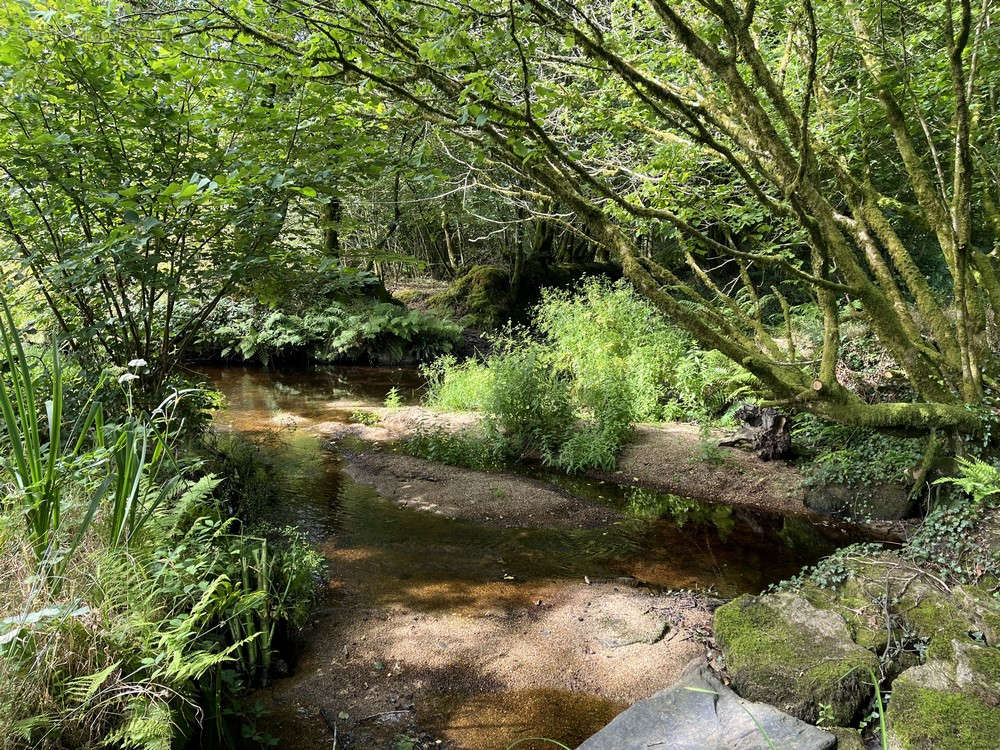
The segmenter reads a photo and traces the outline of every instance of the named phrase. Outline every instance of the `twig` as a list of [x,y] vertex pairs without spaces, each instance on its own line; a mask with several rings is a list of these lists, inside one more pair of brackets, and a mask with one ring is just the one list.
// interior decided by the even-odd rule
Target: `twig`
[[383,716],[396,714],[407,713],[412,711],[415,709],[409,708],[406,709],[394,710],[379,712],[363,718],[357,722],[360,723]]
[[337,750],[338,738],[338,729],[337,722],[328,716],[327,708],[320,708],[320,713],[333,737],[332,750]]

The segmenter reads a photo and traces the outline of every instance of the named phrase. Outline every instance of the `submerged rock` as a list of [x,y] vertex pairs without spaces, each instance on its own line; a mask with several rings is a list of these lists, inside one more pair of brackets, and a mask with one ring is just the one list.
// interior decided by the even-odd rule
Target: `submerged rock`
[[805,598],[792,594],[781,593],[755,597],[745,595],[719,608],[715,614],[715,635],[724,655],[726,667],[738,692],[747,699],[771,703],[804,721],[818,721],[820,705],[827,705],[834,724],[848,725],[873,691],[869,671],[878,669],[879,661],[873,653],[855,643],[844,619],[838,613],[814,608]]
[[645,750],[651,747],[661,747],[673,750],[765,750],[771,746],[789,750],[832,750],[836,745],[836,736],[805,723],[768,705],[743,700],[721,683],[700,658],[691,662],[675,684],[634,705],[581,745],[577,750]]

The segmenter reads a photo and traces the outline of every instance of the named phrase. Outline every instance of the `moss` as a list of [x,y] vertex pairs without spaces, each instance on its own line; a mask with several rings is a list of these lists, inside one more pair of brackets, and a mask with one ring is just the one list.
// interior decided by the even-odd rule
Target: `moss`
[[811,608],[803,598],[785,594],[759,598],[744,596],[719,608],[715,615],[715,632],[725,657],[726,666],[739,693],[748,699],[769,702],[806,721],[817,721],[819,704],[829,704],[837,724],[848,724],[871,691],[868,674],[870,669],[877,669],[878,661],[875,655],[854,644],[844,623],[834,614]]
[[859,730],[853,728],[837,727],[822,727],[827,731],[833,734],[837,737],[836,750],[867,750],[863,741]]
[[427,299],[429,306],[449,309],[474,327],[494,328],[510,317],[513,301],[508,272],[501,267],[489,265],[475,265],[460,277],[456,279],[448,289]]
[[953,595],[960,608],[969,615],[976,625],[976,629],[980,630],[991,645],[1000,645],[1000,603],[985,586],[962,586],[954,588]]
[[421,290],[413,289],[405,289],[394,292],[394,296],[398,301],[403,303],[406,305],[410,305],[423,299],[424,294]]
[[888,633],[883,623],[876,623],[875,618],[866,616],[866,612],[873,612],[875,604],[873,597],[865,592],[862,577],[855,575],[836,588],[823,588],[812,582],[804,584],[800,592],[811,604],[819,609],[834,611],[843,618],[854,641],[859,645],[874,652],[884,651],[888,641]]
[[896,744],[904,750],[994,750],[1000,747],[1000,710],[977,697],[966,693],[951,692],[921,686],[902,677],[894,683],[887,713]]
[[928,659],[937,659],[948,660],[954,657],[953,640],[971,640],[969,636],[970,623],[965,615],[950,601],[942,595],[925,595],[914,604],[907,606],[907,602],[901,602],[899,609],[902,616],[913,628],[919,636],[930,639],[926,654]]
[[[1000,648],[988,647],[982,647],[964,650],[973,671],[989,681],[1000,684]],[[1000,701],[1000,695],[997,700]]]

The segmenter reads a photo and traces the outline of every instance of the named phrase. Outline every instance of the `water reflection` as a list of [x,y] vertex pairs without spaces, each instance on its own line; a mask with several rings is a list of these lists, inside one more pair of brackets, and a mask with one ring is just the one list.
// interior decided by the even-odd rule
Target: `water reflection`
[[343,566],[342,573],[366,577],[362,583],[380,598],[417,598],[422,606],[458,607],[477,585],[492,581],[530,581],[585,577],[592,580],[628,576],[658,587],[711,589],[724,596],[757,591],[794,573],[844,541],[829,530],[785,519],[643,490],[636,490],[535,469],[531,474],[575,494],[623,510],[626,520],[598,529],[497,528],[471,521],[452,519],[400,506],[379,496],[371,487],[353,481],[343,471],[343,459],[308,428],[319,422],[348,421],[352,407],[381,405],[390,388],[395,388],[405,404],[418,400],[422,381],[413,369],[351,367],[289,372],[220,367],[205,373],[227,397],[227,407],[216,417],[219,428],[248,434],[260,443],[262,455],[274,467],[278,501],[265,511],[272,522],[296,524]]

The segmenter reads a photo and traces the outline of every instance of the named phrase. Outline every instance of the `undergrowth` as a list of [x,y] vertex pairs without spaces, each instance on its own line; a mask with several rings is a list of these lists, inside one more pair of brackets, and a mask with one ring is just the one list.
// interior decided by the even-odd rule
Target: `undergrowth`
[[865,485],[875,483],[900,483],[910,481],[910,471],[920,462],[926,447],[926,437],[901,437],[887,434],[871,429],[841,425],[809,414],[797,416],[792,431],[793,443],[797,452],[803,456],[800,466],[808,484],[821,485],[836,483],[852,485]]
[[433,315],[388,302],[362,298],[346,300],[320,298],[301,308],[288,308],[268,305],[255,300],[225,298],[200,330],[192,352],[196,358],[260,362],[266,364],[279,361],[348,362],[387,364],[427,361],[451,351],[459,339],[460,327]]
[[[133,361],[108,388],[119,393],[107,403],[125,405],[104,410],[102,383],[83,394],[69,394],[58,343],[47,358],[28,358],[9,314],[2,323],[0,403],[5,428],[0,453],[0,749],[113,747],[165,750],[197,736],[202,746],[248,744],[267,740],[252,727],[255,708],[238,698],[246,687],[268,682],[276,648],[289,631],[304,623],[323,567],[321,559],[295,530],[243,526],[230,513],[225,477],[216,477],[188,453],[177,393],[147,414],[132,395],[144,363]],[[230,460],[231,467],[248,465],[247,455]],[[236,481],[247,487],[261,477],[252,475]]]
[[938,480],[935,484],[948,485],[961,492],[946,493],[945,500],[932,509],[904,549],[905,556],[917,563],[931,568],[949,579],[964,583],[977,581],[986,575],[995,577],[1000,569],[1000,548],[982,535],[989,533],[983,530],[984,519],[996,524],[1000,519],[1000,467],[982,460],[958,458],[959,475]]
[[714,420],[724,425],[732,405],[755,397],[759,389],[753,377],[718,353],[700,350],[625,282],[610,283],[599,279],[587,279],[572,290],[546,290],[527,328],[508,327],[494,337],[492,354],[483,362],[471,360],[459,363],[452,357],[443,357],[424,369],[429,381],[426,403],[436,409],[481,411],[487,440],[496,445],[509,461],[529,456],[571,472],[594,468],[611,470],[635,423],[669,419]]
[[402,442],[401,447],[404,452],[415,457],[476,470],[487,470],[501,468],[505,463],[503,446],[488,437],[468,431],[450,432],[440,427],[431,427],[425,426],[416,430]]

